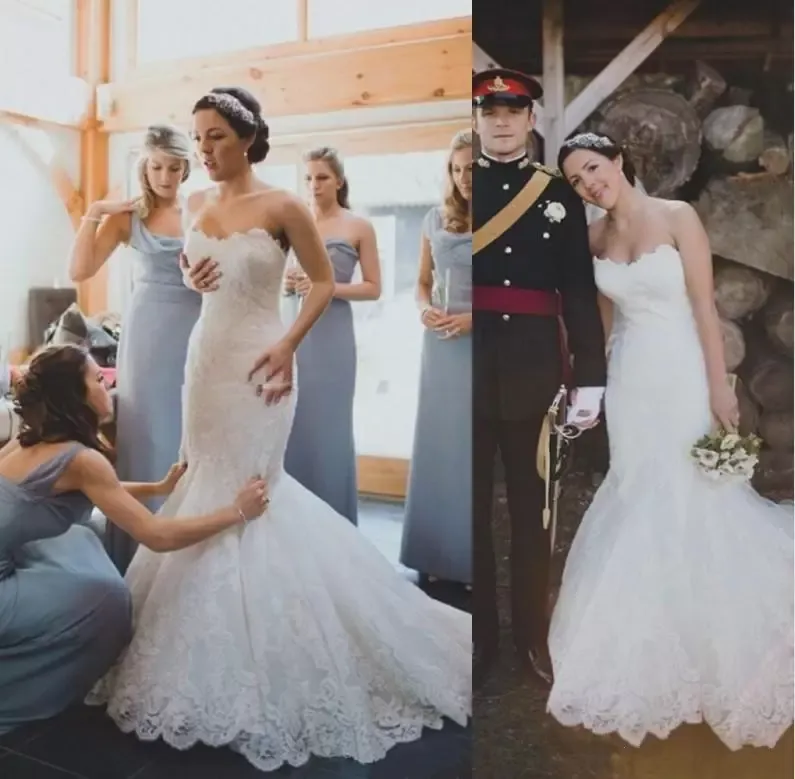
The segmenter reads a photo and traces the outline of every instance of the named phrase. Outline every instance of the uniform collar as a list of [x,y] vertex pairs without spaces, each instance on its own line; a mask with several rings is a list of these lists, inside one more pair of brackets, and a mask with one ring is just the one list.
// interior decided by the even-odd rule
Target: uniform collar
[[497,165],[523,168],[529,164],[529,160],[526,149],[520,152],[514,157],[508,160],[499,160],[490,155],[486,152],[481,150],[478,164],[482,167],[490,167],[492,164]]

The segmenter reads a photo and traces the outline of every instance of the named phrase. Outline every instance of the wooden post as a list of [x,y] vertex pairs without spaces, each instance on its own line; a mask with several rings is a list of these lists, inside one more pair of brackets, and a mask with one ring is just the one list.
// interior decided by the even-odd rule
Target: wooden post
[[124,75],[127,75],[136,69],[138,62],[138,25],[139,13],[138,0],[124,0],[125,4],[125,40],[124,44],[125,50],[125,71]]
[[[109,140],[97,117],[96,86],[110,81],[110,50],[111,16],[110,0],[77,0],[77,73],[91,85],[93,92],[89,113],[81,130],[80,157],[80,193],[86,209],[93,202],[106,196],[109,176]],[[90,315],[106,309],[107,301],[107,268],[103,267],[94,278],[78,285],[78,302],[83,312]]]
[[296,9],[298,21],[298,41],[306,42],[309,38],[309,31],[308,8],[309,0],[295,0],[297,8]]
[[543,79],[544,97],[545,147],[545,163],[550,166],[555,166],[558,152],[565,138],[565,89],[563,25],[563,0],[543,0],[542,33]]

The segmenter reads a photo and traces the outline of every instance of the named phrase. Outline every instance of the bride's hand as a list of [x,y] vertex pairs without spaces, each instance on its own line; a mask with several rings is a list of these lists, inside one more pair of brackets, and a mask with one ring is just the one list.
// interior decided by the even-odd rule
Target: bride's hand
[[719,387],[712,389],[710,393],[710,405],[712,413],[718,423],[728,432],[736,432],[739,425],[740,418],[738,401],[734,390],[726,383],[722,383]]
[[[265,382],[256,385],[257,394],[264,397],[267,405],[276,403],[292,391],[293,381],[293,370],[294,348],[288,343],[284,341],[279,341],[268,349],[258,358],[249,374],[248,381],[252,380],[255,374],[263,369],[266,371]],[[279,377],[278,381],[270,383],[275,377]]]
[[199,293],[204,293],[216,291],[219,287],[218,282],[223,274],[217,270],[219,264],[210,257],[203,257],[193,268],[189,263],[185,254],[180,254],[180,266],[182,273],[184,282],[187,287]]

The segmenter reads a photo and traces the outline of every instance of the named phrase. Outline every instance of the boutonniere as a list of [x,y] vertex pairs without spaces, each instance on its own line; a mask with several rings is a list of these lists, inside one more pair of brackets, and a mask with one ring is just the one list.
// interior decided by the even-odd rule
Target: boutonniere
[[544,211],[544,215],[550,222],[559,223],[565,218],[567,212],[564,206],[559,202],[549,202]]

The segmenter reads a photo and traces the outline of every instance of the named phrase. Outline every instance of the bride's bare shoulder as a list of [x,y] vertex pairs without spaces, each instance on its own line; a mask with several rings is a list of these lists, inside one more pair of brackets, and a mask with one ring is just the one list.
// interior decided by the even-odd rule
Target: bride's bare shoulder
[[303,199],[288,190],[269,186],[258,191],[257,196],[262,213],[272,214],[278,219],[289,216],[297,211],[308,213],[308,209]]
[[668,220],[677,220],[683,218],[687,219],[698,215],[696,210],[690,203],[680,200],[671,200],[659,198],[650,198],[652,208],[664,218]]
[[694,206],[686,201],[674,200],[659,200],[659,209],[671,234],[677,243],[684,236],[700,235],[704,233],[704,226]]
[[309,209],[303,200],[295,194],[285,189],[267,186],[263,186],[255,194],[258,225],[274,235],[286,236],[297,229],[303,229],[308,225],[314,223]]

